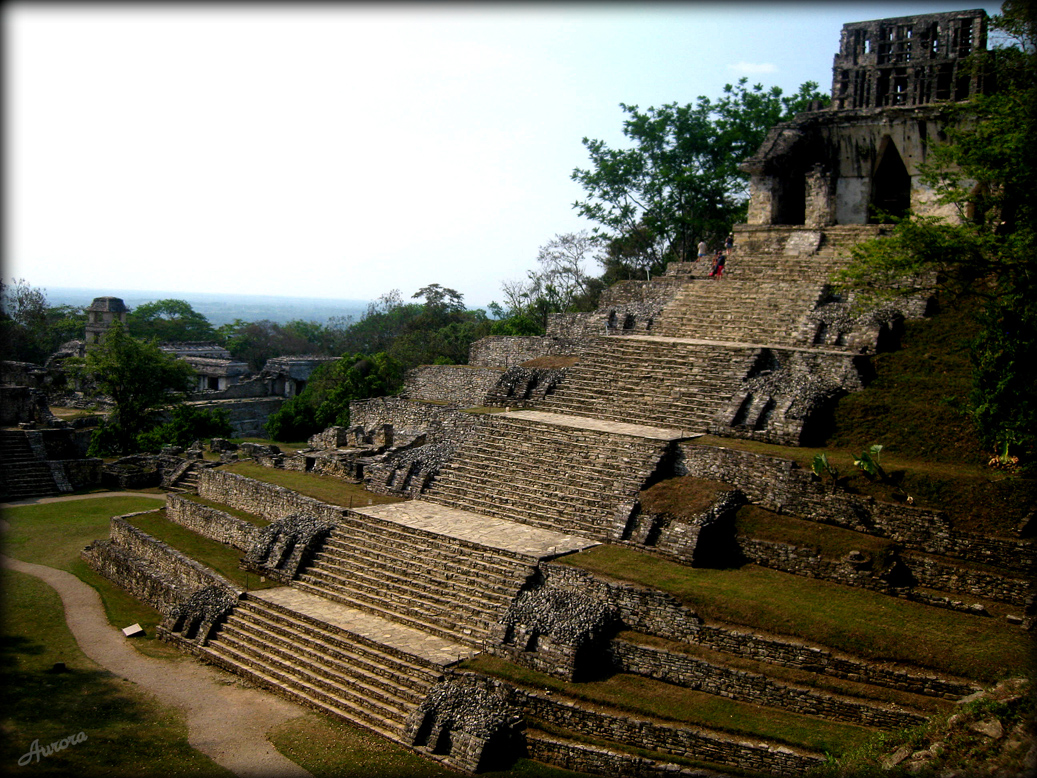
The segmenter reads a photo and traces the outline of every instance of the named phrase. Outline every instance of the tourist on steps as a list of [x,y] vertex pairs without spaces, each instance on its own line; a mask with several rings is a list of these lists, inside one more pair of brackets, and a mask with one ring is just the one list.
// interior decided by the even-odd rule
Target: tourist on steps
[[706,242],[703,240],[698,243],[698,255],[696,261],[699,259],[702,259],[707,256],[708,248]]
[[722,249],[717,251],[712,270],[709,275],[711,277],[722,278],[724,269],[726,262],[726,256],[725,251]]

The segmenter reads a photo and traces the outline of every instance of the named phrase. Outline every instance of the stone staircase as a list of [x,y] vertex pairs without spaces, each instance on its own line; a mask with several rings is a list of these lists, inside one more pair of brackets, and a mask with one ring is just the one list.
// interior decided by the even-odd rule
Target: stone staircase
[[677,296],[663,310],[653,330],[655,336],[765,345],[803,345],[811,343],[816,326],[808,325],[807,316],[826,298],[827,290],[824,284],[724,278],[718,279],[692,279],[683,286]]
[[20,430],[0,430],[0,496],[7,500],[14,500],[30,497],[57,495],[60,491],[50,467],[44,459],[39,458],[38,454],[30,444],[27,434]]
[[445,668],[472,654],[466,647],[401,626],[293,588],[288,587],[245,594],[205,646],[192,645],[191,650],[215,664],[308,705],[369,728],[397,741],[407,716],[418,706],[430,687],[441,679]]
[[440,637],[475,646],[480,645],[490,629],[536,569],[538,557],[509,552],[418,529],[378,517],[376,510],[347,514],[330,535],[323,547],[294,583],[293,587]]
[[686,433],[705,433],[717,413],[738,390],[755,363],[760,350],[749,346],[674,340],[645,336],[600,338],[567,373],[565,382],[537,408],[543,412],[578,415],[605,420],[678,429]]
[[599,423],[592,419],[525,411],[484,416],[474,434],[443,467],[424,499],[488,516],[601,540],[611,538],[624,529],[638,493],[656,470],[671,441],[679,437],[678,431]]

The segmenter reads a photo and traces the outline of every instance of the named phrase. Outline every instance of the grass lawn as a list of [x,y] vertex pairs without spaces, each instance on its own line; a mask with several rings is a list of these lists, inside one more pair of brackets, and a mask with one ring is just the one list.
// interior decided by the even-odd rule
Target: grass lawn
[[[228,777],[232,774],[189,745],[183,716],[173,708],[165,708],[130,682],[117,678],[82,654],[66,624],[59,594],[37,578],[13,571],[2,571],[4,615],[0,648],[4,694],[0,756],[7,775],[103,777],[173,776]],[[41,747],[83,731],[87,739],[20,767],[18,761],[37,739]],[[69,672],[49,673],[55,662],[64,662]]]
[[96,589],[101,597],[109,622],[121,628],[138,622],[145,629],[146,637],[132,644],[145,655],[164,658],[183,657],[176,649],[155,639],[155,627],[161,620],[160,614],[154,609],[142,603],[107,579],[98,575],[80,559],[79,554],[91,541],[109,537],[110,517],[160,507],[165,503],[163,493],[154,499],[138,497],[111,497],[20,506],[4,509],[3,515],[11,528],[4,536],[4,553],[19,560],[45,565],[70,572]]
[[225,466],[221,469],[251,478],[289,488],[302,494],[327,503],[347,507],[357,507],[401,502],[403,498],[376,494],[368,491],[360,484],[352,484],[334,477],[300,471],[276,469],[258,465],[252,462],[237,462]]
[[690,568],[626,548],[602,545],[558,560],[610,578],[633,582],[672,593],[706,619],[797,637],[874,660],[908,663],[985,682],[1031,668],[1032,637],[993,619],[927,606],[864,590],[747,565],[736,569]]
[[569,683],[495,657],[480,656],[463,663],[466,668],[590,703],[614,708],[640,716],[661,719],[674,723],[705,727],[748,736],[775,740],[788,744],[839,755],[861,745],[874,735],[874,730],[850,724],[832,722],[768,707],[750,704],[630,674],[616,674],[604,680],[579,683]]
[[163,511],[135,516],[128,520],[131,525],[166,543],[187,556],[210,568],[237,585],[253,590],[270,588],[283,585],[272,581],[263,581],[255,574],[239,569],[239,562],[244,553],[236,549],[205,537],[167,519]]

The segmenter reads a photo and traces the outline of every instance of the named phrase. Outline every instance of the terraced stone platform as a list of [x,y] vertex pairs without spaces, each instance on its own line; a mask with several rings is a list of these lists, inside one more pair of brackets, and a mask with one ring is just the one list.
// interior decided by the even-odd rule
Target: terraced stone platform
[[478,647],[491,633],[495,623],[534,573],[539,562],[596,545],[594,541],[424,501],[414,501],[352,510],[343,517],[309,565],[302,570],[293,587],[443,638]]
[[425,497],[428,501],[503,520],[599,540],[613,538],[626,525],[639,492],[651,478],[680,436],[679,430],[632,424],[616,419],[594,419],[527,411],[482,416],[472,434],[443,467]]
[[245,595],[206,645],[189,644],[190,650],[215,664],[312,707],[365,726],[396,741],[407,718],[449,666],[473,654],[468,647],[288,586]]
[[598,543],[585,538],[503,520],[421,500],[355,509],[357,514],[392,522],[404,526],[532,558],[531,563],[592,547]]

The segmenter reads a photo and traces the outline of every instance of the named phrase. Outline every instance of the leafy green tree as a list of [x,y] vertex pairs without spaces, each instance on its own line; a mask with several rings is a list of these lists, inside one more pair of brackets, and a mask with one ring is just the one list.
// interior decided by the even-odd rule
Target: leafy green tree
[[134,336],[146,339],[153,338],[161,342],[210,341],[216,340],[216,332],[205,316],[195,311],[191,305],[185,301],[177,299],[164,299],[143,304],[128,314],[127,325]]
[[[1037,137],[1037,25],[1032,4],[1007,0],[990,25],[1011,35],[1007,44],[976,56],[973,64],[994,77],[995,91],[946,108],[953,120],[946,131],[947,142],[931,145],[922,178],[935,189],[942,204],[955,206],[960,217],[956,224],[931,216],[910,215],[898,221],[890,238],[865,242],[854,249],[854,263],[839,278],[844,286],[858,290],[865,299],[919,293],[936,294],[946,303],[976,310],[980,335],[972,342],[973,384],[969,406],[983,444],[991,450],[1002,450],[1006,444],[1021,452],[1023,465],[1033,469],[1037,462],[1037,249],[1033,192],[1037,190],[1037,158],[1032,138]],[[978,306],[964,306],[965,299],[978,301]]]
[[49,307],[44,290],[30,285],[23,279],[16,279],[11,283],[5,283],[0,279],[0,351],[6,359],[42,364],[63,343],[74,338],[83,338],[86,321],[86,315],[82,307],[66,306]]
[[370,356],[355,354],[348,355],[334,362],[323,365],[314,372],[302,393],[288,401],[268,419],[266,429],[272,439],[280,441],[301,440],[329,426],[347,426],[349,422],[349,403],[353,400],[390,395],[402,387],[403,371],[399,363],[383,352]]
[[157,452],[165,445],[188,446],[196,440],[204,440],[216,437],[229,437],[234,433],[225,409],[202,409],[191,405],[182,404],[173,407],[169,413],[169,420],[147,431],[137,435],[136,442],[139,451]]
[[311,353],[315,350],[312,344],[299,332],[299,328],[288,328],[269,320],[252,322],[236,319],[233,323],[222,325],[217,332],[217,338],[230,352],[234,358],[248,363],[250,370],[257,371],[262,369],[268,359],[273,357]]
[[131,337],[119,322],[114,322],[108,329],[99,344],[88,351],[85,360],[77,363],[83,376],[92,381],[100,392],[110,396],[116,407],[95,435],[91,448],[95,454],[114,452],[129,454],[135,449],[137,435],[153,428],[159,422],[161,410],[182,400],[193,385],[194,371],[187,363],[161,351],[155,341],[144,341]]
[[595,233],[615,243],[612,254],[643,270],[689,257],[700,239],[716,242],[726,235],[734,224],[745,219],[749,176],[738,169],[738,164],[755,152],[770,128],[804,110],[811,101],[828,101],[813,82],[804,83],[796,94],[785,96],[779,87],[748,86],[745,77],[735,85],[725,85],[723,97],[714,102],[703,96],[695,104],[672,103],[642,111],[635,105],[620,104],[627,116],[622,131],[632,144],[629,149],[610,148],[603,140],[582,139],[590,156],[591,168],[574,170],[571,177],[585,190],[587,198],[574,204],[580,214],[596,222]]

